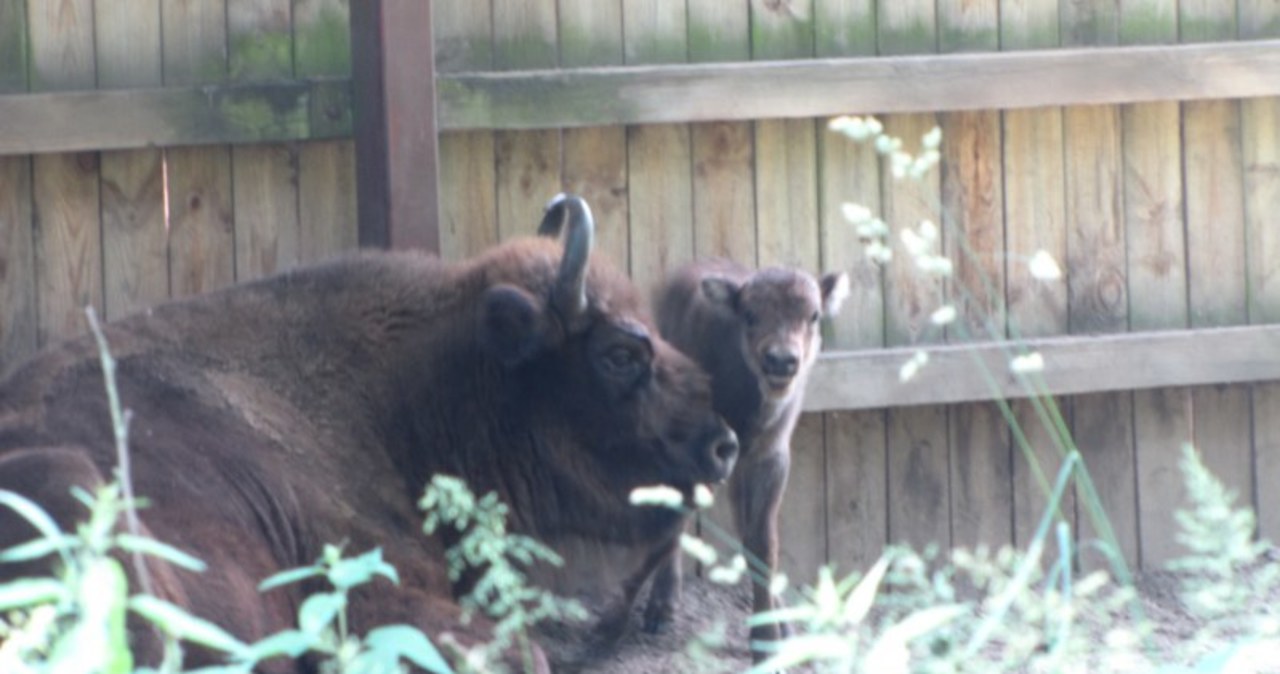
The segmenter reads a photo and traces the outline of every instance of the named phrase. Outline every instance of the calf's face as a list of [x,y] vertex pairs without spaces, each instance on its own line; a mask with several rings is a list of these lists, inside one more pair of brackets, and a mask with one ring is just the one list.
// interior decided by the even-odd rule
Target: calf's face
[[843,272],[828,274],[817,280],[802,271],[779,268],[767,268],[757,272],[741,283],[722,276],[708,276],[702,280],[702,292],[707,300],[733,313],[739,322],[741,340],[737,346],[761,387],[761,393],[768,399],[783,399],[791,396],[821,349],[820,319],[835,315],[848,292],[848,278]]

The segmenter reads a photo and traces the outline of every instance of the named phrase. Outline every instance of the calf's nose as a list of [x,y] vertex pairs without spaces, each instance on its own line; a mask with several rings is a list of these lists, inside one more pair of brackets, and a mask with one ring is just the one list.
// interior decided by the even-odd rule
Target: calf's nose
[[739,442],[735,432],[726,424],[721,422],[720,427],[711,439],[709,445],[711,452],[710,456],[714,481],[721,481],[727,478],[732,471],[740,450]]
[[794,376],[798,368],[799,360],[795,353],[788,349],[780,347],[770,347],[765,352],[762,362],[764,373],[770,376]]

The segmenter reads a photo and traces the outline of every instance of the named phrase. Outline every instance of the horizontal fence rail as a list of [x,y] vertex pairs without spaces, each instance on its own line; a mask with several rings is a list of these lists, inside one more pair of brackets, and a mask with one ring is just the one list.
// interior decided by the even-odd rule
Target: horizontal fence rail
[[[1255,97],[1280,95],[1280,39],[1244,42],[931,55],[439,74],[439,123],[441,130],[555,128],[727,120],[816,117],[846,113],[890,113]],[[0,155],[175,145],[285,141],[347,136],[351,133],[350,81],[328,80],[197,87],[0,95]]]
[[[811,376],[804,404],[805,411],[849,410],[1029,397],[1033,394],[1065,395],[1141,389],[1280,380],[1280,325],[1254,326],[1028,339],[1019,343],[1005,342],[823,353]],[[1012,357],[1037,351],[1045,362],[1041,374],[1016,376],[1009,367]],[[921,350],[928,354],[928,362],[904,383],[899,376],[902,366]]]

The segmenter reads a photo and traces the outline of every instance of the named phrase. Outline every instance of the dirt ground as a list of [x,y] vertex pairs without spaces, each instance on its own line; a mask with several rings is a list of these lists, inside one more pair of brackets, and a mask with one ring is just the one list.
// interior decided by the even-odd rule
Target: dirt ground
[[[655,636],[639,630],[640,614],[633,615],[631,632],[608,654],[586,656],[572,644],[542,641],[553,661],[557,662],[556,671],[586,674],[715,674],[744,672],[751,667],[744,624],[751,608],[747,584],[732,588],[716,585],[696,577],[686,577],[685,593],[672,629]],[[1178,597],[1176,579],[1170,574],[1161,572],[1140,574],[1136,583],[1147,615],[1156,628],[1153,637],[1158,645],[1189,638],[1200,623],[1183,608]],[[723,634],[723,644],[707,646],[713,658],[697,657],[694,652],[698,647],[697,636],[718,632]],[[1280,662],[1275,671],[1280,672]]]

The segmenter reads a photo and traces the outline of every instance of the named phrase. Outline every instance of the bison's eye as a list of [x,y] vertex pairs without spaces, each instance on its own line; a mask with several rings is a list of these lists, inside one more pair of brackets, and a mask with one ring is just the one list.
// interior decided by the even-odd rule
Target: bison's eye
[[816,324],[820,321],[821,315],[819,311],[814,311],[809,319],[810,323]]
[[753,310],[745,309],[742,313],[742,318],[746,327],[753,328],[759,323],[759,317]]
[[611,378],[629,384],[640,377],[647,365],[639,350],[629,345],[618,344],[610,347],[601,354],[600,366],[604,373]]

